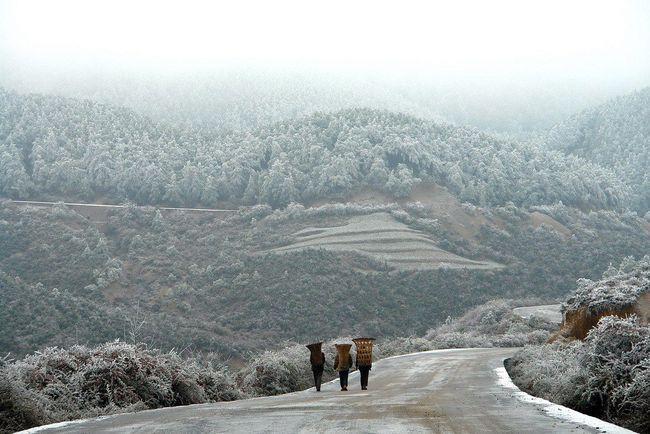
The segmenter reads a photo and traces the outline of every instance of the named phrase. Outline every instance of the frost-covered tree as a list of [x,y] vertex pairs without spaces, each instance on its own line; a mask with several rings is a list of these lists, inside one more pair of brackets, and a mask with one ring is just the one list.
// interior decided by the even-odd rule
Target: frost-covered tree
[[275,206],[284,206],[298,199],[298,192],[292,172],[289,166],[285,161],[277,160],[270,168],[263,181],[261,187],[260,196],[263,201]]
[[14,144],[0,147],[0,193],[10,197],[17,198],[24,197],[28,195],[31,189],[32,184],[23,164],[21,163],[19,151]]
[[630,94],[613,99],[597,107],[586,110],[557,125],[550,131],[545,139],[548,147],[581,157],[613,170],[634,189],[633,206],[643,214],[650,209],[650,135],[650,87]]
[[[631,204],[629,188],[620,180],[620,175],[577,157],[510,140],[502,140],[474,130],[425,120],[402,114],[366,109],[352,109],[330,113],[318,113],[288,121],[265,125],[251,131],[214,134],[190,128],[176,128],[154,122],[129,110],[96,104],[89,101],[34,95],[22,95],[0,90],[0,150],[4,156],[5,190],[10,188],[20,197],[43,194],[83,198],[106,197],[116,201],[131,200],[139,204],[212,205],[219,201],[233,205],[262,202],[278,207],[294,201],[345,197],[362,188],[378,188],[397,197],[406,197],[418,182],[440,184],[463,200],[483,205],[501,205],[510,201],[518,205],[539,205],[559,202],[584,209],[619,209]],[[649,183],[642,172],[637,179],[645,185]],[[31,182],[24,188],[26,176]]]

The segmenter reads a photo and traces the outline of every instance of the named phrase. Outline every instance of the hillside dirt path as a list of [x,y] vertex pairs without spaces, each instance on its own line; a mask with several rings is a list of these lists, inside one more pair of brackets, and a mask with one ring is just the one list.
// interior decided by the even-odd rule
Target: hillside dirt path
[[521,400],[513,390],[500,385],[496,370],[502,367],[504,358],[509,357],[517,350],[496,348],[430,351],[385,359],[374,364],[370,375],[369,390],[360,391],[358,372],[350,374],[350,392],[340,392],[337,382],[325,384],[321,393],[310,390],[279,396],[253,399],[224,403],[178,407],[111,416],[102,419],[88,420],[46,429],[41,432],[126,433],[172,432],[192,433],[215,432],[223,433],[364,432],[505,433],[558,433],[601,432],[578,423],[565,421],[545,413],[539,405]]

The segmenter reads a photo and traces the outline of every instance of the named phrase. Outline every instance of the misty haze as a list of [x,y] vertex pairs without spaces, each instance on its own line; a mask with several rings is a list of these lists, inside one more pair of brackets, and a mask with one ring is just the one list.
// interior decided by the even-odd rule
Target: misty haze
[[164,1],[0,0],[0,432],[462,432],[631,432],[650,433],[650,3],[642,0],[348,1]]

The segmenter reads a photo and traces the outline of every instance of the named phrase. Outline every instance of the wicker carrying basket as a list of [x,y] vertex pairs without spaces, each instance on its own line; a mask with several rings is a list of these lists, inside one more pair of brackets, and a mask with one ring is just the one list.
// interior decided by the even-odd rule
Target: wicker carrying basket
[[356,346],[357,356],[357,366],[368,366],[372,364],[372,351],[374,338],[358,338],[353,340]]
[[352,346],[352,344],[335,344],[338,356],[339,364],[342,365],[344,364],[347,365],[350,353],[350,350]]
[[322,342],[316,342],[318,343],[313,343],[305,346],[310,350],[311,354],[310,357],[310,361],[312,365],[320,365],[324,364],[324,359],[322,351]]

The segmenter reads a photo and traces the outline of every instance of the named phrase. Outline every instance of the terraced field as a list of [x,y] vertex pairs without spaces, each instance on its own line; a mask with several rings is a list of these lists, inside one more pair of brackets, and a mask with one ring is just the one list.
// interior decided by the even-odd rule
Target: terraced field
[[396,220],[388,212],[352,217],[346,225],[323,228],[309,227],[294,234],[296,241],[292,244],[271,250],[277,253],[308,249],[324,249],[334,251],[356,252],[385,263],[397,270],[417,270],[436,269],[441,267],[454,268],[489,269],[501,268],[503,266],[494,262],[471,260],[440,249],[432,239],[422,232],[415,230]]

